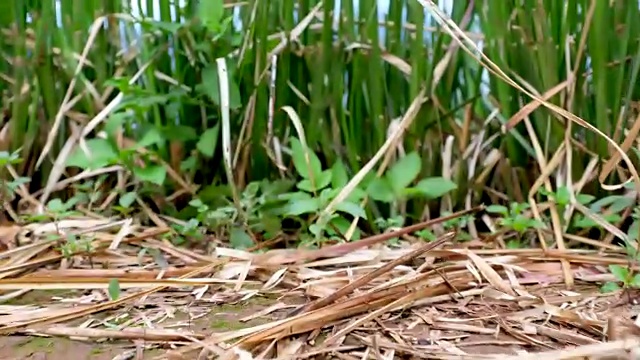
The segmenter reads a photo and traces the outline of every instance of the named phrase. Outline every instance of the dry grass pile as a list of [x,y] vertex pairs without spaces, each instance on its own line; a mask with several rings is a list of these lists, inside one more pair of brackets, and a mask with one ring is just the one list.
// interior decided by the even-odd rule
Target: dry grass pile
[[[318,358],[326,356],[343,359],[371,358],[388,359],[403,357],[446,359],[544,356],[549,359],[569,359],[590,356],[625,354],[638,345],[633,293],[600,294],[600,283],[615,280],[605,267],[609,264],[626,264],[626,254],[611,245],[599,251],[575,250],[493,250],[489,239],[460,243],[451,242],[456,233],[446,233],[432,243],[417,242],[407,232],[437,223],[440,219],[354,242],[311,250],[272,250],[260,254],[217,246],[213,254],[173,246],[163,235],[168,229],[139,227],[128,221],[77,218],[44,224],[3,228],[2,240],[7,249],[0,254],[0,287],[3,303],[0,307],[0,334],[5,335],[62,336],[88,341],[132,341],[131,354],[141,353],[144,348],[162,347],[163,354],[156,358],[188,359],[213,357],[222,359],[279,358]],[[228,304],[236,304],[235,320],[242,325],[232,328],[194,327],[196,321],[221,312]],[[60,239],[70,236],[86,238],[90,253],[80,247],[72,254],[60,252]],[[569,290],[565,285],[560,259],[570,262],[575,286]],[[59,294],[28,303],[29,293],[55,289]],[[120,291],[112,300],[109,288],[117,277]],[[384,241],[392,237],[399,238],[392,246]],[[12,238],[16,236],[20,246],[13,246]]]

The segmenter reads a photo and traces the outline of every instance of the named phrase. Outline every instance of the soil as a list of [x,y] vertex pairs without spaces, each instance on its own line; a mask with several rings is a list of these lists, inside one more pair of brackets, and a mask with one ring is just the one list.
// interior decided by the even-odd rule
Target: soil
[[[73,353],[73,359],[83,360],[87,359],[96,360],[110,360],[117,356],[127,352],[128,348],[125,344],[110,343],[102,344],[91,342],[72,340],[57,337],[52,338],[29,336],[9,336],[0,338],[0,360],[70,360]],[[151,355],[155,351],[155,355],[158,355],[157,350],[145,351],[146,355]]]
[[[17,335],[0,337],[0,360],[110,360],[141,359],[156,359],[166,353],[170,348],[157,343],[148,343],[140,342],[136,344],[132,341],[118,341],[98,339],[74,340],[62,337]],[[191,322],[189,314],[182,312],[176,312],[171,322],[178,323],[188,322],[190,330],[205,334],[239,329],[258,325],[275,319],[282,312],[275,312],[270,315],[246,321],[240,320],[245,317],[253,315],[267,307],[274,300],[256,297],[237,304],[213,305],[216,310]],[[18,305],[37,304],[41,302],[46,303],[51,302],[52,297],[72,297],[75,291],[31,291],[23,296],[5,304]]]

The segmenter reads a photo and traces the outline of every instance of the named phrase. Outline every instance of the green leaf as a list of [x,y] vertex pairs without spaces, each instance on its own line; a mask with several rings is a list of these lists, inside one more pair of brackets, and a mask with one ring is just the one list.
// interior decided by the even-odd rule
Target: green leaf
[[421,180],[415,187],[420,190],[424,196],[425,196],[429,199],[435,199],[440,197],[448,193],[453,190],[457,189],[457,185],[453,182],[443,177],[432,177]]
[[637,239],[639,234],[640,228],[640,221],[635,219],[629,228],[627,234],[630,239]]
[[135,200],[137,195],[136,192],[130,192],[123,194],[119,199],[119,205],[124,208],[128,208],[132,205]]
[[593,201],[595,198],[595,196],[587,194],[579,194],[575,196],[577,201],[578,202],[583,205],[586,205]]
[[20,163],[23,159],[20,159],[18,151],[15,152],[10,154],[9,152],[5,151],[0,151],[0,167],[4,167],[10,164],[16,164]]
[[[333,226],[327,226],[327,232],[332,233],[337,235],[336,231],[331,227],[335,227],[338,231],[340,235],[345,235],[349,229],[351,225],[351,221],[349,221],[343,217],[339,216],[331,219],[329,223]],[[350,240],[359,240],[361,235],[360,229],[356,228]]]
[[219,32],[222,22],[222,19],[224,15],[224,0],[200,0],[198,10],[198,15],[201,20],[206,27],[211,31],[215,33]]
[[141,140],[136,143],[133,147],[134,149],[145,148],[160,143],[164,141],[164,139],[160,131],[155,128],[150,128],[145,134]]
[[358,204],[346,201],[343,201],[336,206],[336,210],[339,211],[347,213],[355,217],[359,217],[366,220],[367,216],[365,210]]
[[233,248],[238,249],[245,249],[253,246],[253,240],[242,227],[233,227],[230,232],[230,236],[229,241]]
[[118,161],[118,153],[108,139],[95,138],[86,141],[86,146],[90,154],[85,154],[85,153],[80,146],[76,147],[67,160],[66,165],[67,167],[72,166],[84,169],[99,169]]
[[61,213],[67,210],[67,207],[60,199],[56,198],[51,200],[47,203],[47,210],[53,213]]
[[198,135],[196,131],[193,127],[182,125],[169,125],[161,128],[161,133],[163,138],[169,141],[180,141],[184,142],[191,141],[198,138]]
[[[205,68],[202,72],[202,78],[201,89],[210,99],[213,103],[220,107],[221,104],[219,86],[219,80],[218,71],[216,66],[211,65]],[[239,88],[232,76],[232,71],[229,67],[227,73],[229,84],[229,106],[232,111],[238,109],[242,106]]]
[[182,161],[181,160],[180,166],[180,170],[184,172],[188,172],[194,170],[196,170],[195,169],[197,165],[197,161],[196,157],[192,156],[190,156]]
[[294,200],[288,204],[286,214],[294,216],[299,216],[303,214],[313,213],[317,212],[320,208],[320,203],[319,199],[315,198],[308,198],[306,199]]
[[599,226],[596,222],[589,218],[585,216],[576,213],[576,217],[574,221],[573,220],[573,225],[575,228],[584,229],[595,227],[599,227]]
[[166,170],[163,166],[159,165],[149,165],[145,168],[135,167],[133,170],[134,175],[141,181],[146,182],[150,182],[159,185],[163,185],[167,175]]
[[420,238],[428,242],[436,241],[437,237],[432,231],[427,229],[424,229],[419,231],[418,230],[417,234]]
[[331,169],[332,176],[331,180],[331,184],[334,189],[343,188],[348,182],[348,177],[346,169],[342,161],[338,159],[334,164]]
[[555,200],[559,205],[563,205],[565,206],[569,204],[570,202],[570,194],[569,189],[565,186],[563,186],[558,188],[556,193]]
[[532,227],[533,227],[533,223],[530,220],[530,219],[523,215],[517,215],[513,220],[512,226],[514,230],[518,231],[516,232],[522,233]]
[[[294,166],[300,177],[308,180],[312,175],[316,180],[321,175],[322,169],[320,161],[314,152],[307,148],[307,152],[298,138],[291,137],[292,158]],[[305,155],[308,151],[308,163]]]
[[[367,195],[366,191],[356,186],[347,198],[348,201],[355,202],[359,202],[367,196]],[[342,190],[340,189],[334,189],[337,190],[336,194],[340,191]]]
[[154,29],[160,30],[169,33],[174,34],[183,27],[184,23],[179,23],[160,21],[146,19],[141,22],[141,24],[146,25],[153,30]]
[[330,183],[332,178],[332,174],[331,170],[324,170],[320,175],[320,176],[314,179],[315,183],[314,187],[310,179],[304,179],[300,181],[297,185],[298,189],[311,193],[319,191],[327,187]]
[[500,205],[491,205],[486,208],[486,210],[487,212],[501,215],[506,216],[508,215],[508,208],[504,206]]
[[199,151],[208,158],[213,157],[215,151],[217,147],[217,142],[219,137],[219,133],[220,123],[217,123],[214,127],[207,129],[201,136],[196,146]]
[[629,274],[628,269],[620,265],[612,264],[613,265],[609,265],[609,271],[613,274],[615,278],[621,282],[626,283],[628,275]]
[[309,226],[309,230],[313,235],[318,236],[319,236],[324,229],[324,227],[318,224],[314,223]]
[[114,301],[119,299],[121,291],[120,289],[120,285],[118,279],[114,278],[111,278],[109,282],[108,288],[108,292],[110,299],[110,300]]
[[133,116],[128,112],[115,112],[110,115],[106,120],[103,128],[106,133],[111,137],[115,137],[125,124]]
[[620,286],[616,283],[614,282],[606,282],[601,288],[601,292],[606,293],[614,292],[620,290]]
[[621,197],[611,205],[608,209],[608,211],[614,213],[618,213],[626,209],[635,205],[635,203],[636,199],[632,197]]
[[386,178],[374,178],[369,185],[366,191],[369,196],[374,200],[389,203],[391,202],[396,198],[392,188],[389,184]]
[[527,203],[522,203],[512,202],[510,205],[510,212],[513,214],[520,214],[526,210],[529,209],[530,205]]
[[400,195],[402,191],[412,183],[419,174],[421,169],[421,160],[417,152],[414,151],[401,158],[386,172],[385,176],[388,180],[395,194]]
[[634,287],[635,288],[640,288],[640,274],[635,274],[630,285]]
[[509,249],[519,249],[523,247],[521,240],[517,239],[511,239],[506,243],[506,247]]
[[265,232],[272,235],[272,236],[276,236],[278,232],[282,231],[282,224],[281,219],[275,216],[271,216],[264,214],[260,216],[260,225]]

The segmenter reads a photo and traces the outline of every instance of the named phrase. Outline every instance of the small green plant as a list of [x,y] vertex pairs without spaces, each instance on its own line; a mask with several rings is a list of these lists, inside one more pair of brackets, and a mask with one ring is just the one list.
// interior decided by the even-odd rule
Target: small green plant
[[491,205],[487,207],[486,211],[490,213],[497,214],[501,216],[498,221],[498,224],[502,226],[513,230],[520,234],[522,234],[532,229],[543,228],[544,224],[540,221],[527,216],[524,212],[530,208],[529,204],[512,202],[509,208],[502,205]]
[[[397,204],[413,198],[420,198],[428,200],[439,198],[452,191],[457,189],[457,185],[450,180],[440,177],[431,177],[422,179],[412,186],[419,176],[421,169],[422,160],[417,152],[411,152],[400,159],[387,170],[383,176],[374,178],[369,182],[366,192],[371,199],[384,203],[393,204]],[[391,217],[395,216],[395,206],[391,206],[392,212]]]
[[[583,205],[587,206],[591,212],[596,213],[606,221],[610,223],[616,223],[622,220],[622,213],[628,208],[633,206],[635,200],[631,197],[620,195],[611,195],[597,200],[592,196],[580,194],[576,196],[576,200]],[[571,224],[571,228],[576,229],[597,229],[604,230],[600,224],[592,219],[580,213],[576,213]]]
[[19,177],[11,181],[7,181],[8,172],[7,167],[18,164],[22,161],[19,156],[19,150],[16,151],[12,153],[4,151],[0,151],[0,199],[2,199],[3,205],[6,209],[6,204],[5,202],[13,200],[15,196],[15,191],[17,187],[30,181],[30,179],[26,177]]
[[616,291],[621,289],[620,284],[622,284],[622,287],[626,289],[631,288],[640,288],[640,274],[634,273],[629,267],[625,267],[620,265],[613,264],[609,266],[609,270],[614,277],[616,278],[617,282],[608,282],[604,284],[601,288],[601,292],[611,292]]
[[624,248],[626,252],[628,260],[628,264],[626,267],[618,264],[613,264],[609,266],[609,270],[616,279],[616,282],[607,282],[602,286],[601,291],[608,292],[619,290],[621,284],[624,289],[633,288],[640,288],[640,274],[634,271],[632,264],[640,264],[640,253],[633,244],[634,244],[638,237],[638,232],[640,221],[640,207],[635,207],[632,216],[634,220],[627,233],[629,240],[624,242]]
[[540,221],[532,218],[526,215],[524,212],[530,208],[529,204],[512,202],[508,208],[502,205],[491,205],[487,207],[487,212],[499,215],[498,224],[507,229],[513,230],[516,232],[516,236],[508,241],[506,245],[509,248],[522,248],[524,244],[523,237],[528,231],[538,228],[543,228],[544,224]]

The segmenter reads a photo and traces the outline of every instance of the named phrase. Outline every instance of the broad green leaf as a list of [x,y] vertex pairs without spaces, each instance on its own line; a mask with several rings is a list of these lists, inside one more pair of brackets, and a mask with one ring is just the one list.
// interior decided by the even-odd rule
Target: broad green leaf
[[242,193],[244,199],[255,199],[260,189],[260,183],[256,181],[253,181],[246,185],[246,186]]
[[629,204],[629,200],[634,201],[632,198],[628,198],[623,195],[611,195],[598,200],[594,202],[590,205],[590,209],[595,212],[602,212],[604,207],[611,206],[616,203]]
[[110,137],[115,137],[125,124],[132,116],[129,112],[116,112],[109,115],[104,124],[104,130]]
[[620,290],[620,286],[616,283],[614,282],[606,282],[601,288],[601,292],[606,293],[614,292]]
[[611,205],[608,209],[609,212],[618,213],[622,211],[635,205],[636,199],[632,197],[623,196],[613,203]]
[[86,141],[86,146],[90,154],[85,154],[81,147],[77,146],[67,160],[66,165],[67,167],[72,166],[84,169],[99,169],[117,162],[119,154],[115,150],[112,144],[107,139],[95,138]]
[[638,239],[640,228],[640,221],[638,220],[634,220],[629,228],[629,231],[628,229],[627,234],[629,238],[634,240]]
[[162,185],[165,180],[167,175],[166,170],[163,166],[157,165],[149,165],[145,168],[135,167],[133,170],[134,175],[140,180],[146,182],[150,182],[158,185]]
[[609,265],[609,270],[614,276],[617,280],[621,282],[625,282],[627,281],[628,273],[628,269],[620,265],[612,264],[613,265]]
[[427,229],[424,229],[418,232],[417,233],[417,234],[420,238],[429,242],[435,241],[437,238],[437,237],[431,230]]
[[392,188],[389,184],[386,178],[374,178],[369,185],[366,191],[367,193],[373,200],[378,201],[390,203],[395,200],[395,195]]
[[211,128],[207,129],[202,135],[199,140],[197,144],[197,148],[201,153],[207,157],[212,157],[217,147],[217,142],[219,137],[219,133],[220,123],[218,123]]
[[[343,217],[339,216],[334,218],[329,221],[331,226],[327,227],[327,232],[335,233],[334,227],[337,229],[340,235],[345,235],[349,229],[351,225],[351,221],[349,221]],[[351,237],[350,240],[359,240],[361,235],[361,231],[356,226],[356,228]]]
[[532,221],[527,217],[523,215],[517,215],[513,220],[512,224],[513,229],[520,233],[522,233],[527,230],[533,227],[534,227],[534,225]]
[[108,288],[108,292],[110,299],[110,300],[114,301],[119,299],[121,290],[120,289],[120,285],[118,279],[114,278],[111,278],[109,282]]
[[180,166],[180,170],[184,172],[188,172],[196,169],[197,164],[197,160],[195,156],[190,156],[182,161],[181,160]]
[[332,178],[332,174],[331,170],[326,170],[322,172],[318,178],[314,178],[315,186],[312,185],[311,179],[304,179],[299,182],[296,186],[301,190],[306,191],[311,193],[319,191],[326,188],[330,183]]
[[395,194],[400,195],[403,189],[409,186],[414,181],[421,171],[421,160],[417,152],[414,151],[401,158],[386,172],[385,176],[388,180]]
[[331,184],[334,189],[343,188],[348,182],[348,177],[346,169],[342,161],[338,159],[334,164],[331,169],[332,176],[331,180]]
[[365,210],[358,204],[346,201],[343,201],[336,206],[336,210],[344,212],[349,214],[355,217],[359,217],[366,220],[367,216]]
[[597,223],[588,217],[577,214],[574,220],[573,221],[573,226],[580,229],[589,228],[597,226]]
[[148,24],[152,25],[152,27],[157,29],[168,33],[173,34],[177,33],[184,25],[183,23],[178,23],[166,21],[160,21],[150,20],[152,21],[147,20]]
[[59,213],[63,212],[67,210],[67,208],[63,202],[58,198],[54,198],[56,199],[51,199],[47,204],[47,210],[53,213]]
[[230,231],[230,236],[229,241],[233,248],[238,249],[245,249],[249,247],[253,246],[253,240],[246,232],[242,227],[233,227]]
[[488,207],[487,205],[486,211],[490,213],[499,214],[505,216],[509,215],[508,214],[508,208],[504,206],[500,205],[489,205]]
[[297,192],[293,192],[280,194],[276,196],[277,200],[285,200],[290,202],[304,200],[310,199],[312,198],[309,193],[304,192],[301,191]]
[[595,199],[595,196],[587,194],[578,194],[577,196],[576,194],[576,199],[580,204],[585,205],[589,204],[591,202]]
[[2,167],[6,166],[10,164],[12,165],[20,163],[22,160],[19,156],[19,152],[10,153],[6,151],[0,151],[0,167]]
[[559,205],[568,205],[570,202],[570,194],[569,189],[565,186],[563,186],[558,188],[556,193],[555,200]]
[[[347,198],[348,201],[355,202],[359,202],[366,197],[367,194],[366,191],[356,186]],[[338,187],[336,194],[340,191],[343,190],[339,188]]]
[[[205,94],[209,97],[212,102],[218,106],[222,105],[221,104],[219,86],[219,79],[217,67],[214,64],[205,68],[202,72],[202,88]],[[227,73],[229,84],[229,106],[231,110],[236,110],[242,106],[239,88],[233,78],[231,69],[228,69]]]
[[124,208],[128,208],[132,205],[135,200],[137,195],[136,192],[130,192],[123,194],[119,199],[119,205]]
[[457,189],[457,185],[453,182],[443,177],[432,177],[421,180],[416,186],[422,193],[425,196],[429,199],[435,199],[440,197],[448,193],[453,190]]
[[310,198],[306,199],[296,200],[290,202],[287,207],[287,215],[299,216],[303,214],[316,213],[320,208],[320,203],[319,199],[315,198]]
[[134,149],[144,148],[160,143],[164,141],[164,139],[160,131],[155,128],[150,128],[145,134],[141,140],[136,143],[133,147]]
[[314,223],[309,226],[309,230],[311,233],[312,234],[316,236],[319,236],[324,229],[324,227],[316,223]]
[[12,181],[6,183],[7,188],[11,191],[14,191],[20,186],[28,183],[32,180],[28,177],[19,177]]
[[291,140],[292,158],[294,166],[299,175],[305,179],[309,179],[312,175],[316,180],[321,175],[322,169],[320,161],[315,153],[308,148],[308,163],[305,154],[305,150],[299,139],[292,137]]
[[260,224],[266,233],[272,236],[276,236],[278,232],[282,231],[282,223],[280,218],[275,216],[270,216],[265,214],[261,214],[260,219]]
[[220,29],[222,23],[222,19],[224,15],[224,0],[199,0],[198,15],[203,23],[210,31],[214,33],[218,33]]
[[161,133],[163,138],[169,141],[180,141],[184,142],[194,140],[198,138],[198,135],[196,131],[193,127],[182,125],[169,125],[161,128]]

